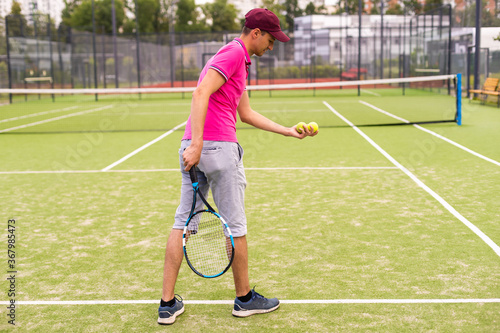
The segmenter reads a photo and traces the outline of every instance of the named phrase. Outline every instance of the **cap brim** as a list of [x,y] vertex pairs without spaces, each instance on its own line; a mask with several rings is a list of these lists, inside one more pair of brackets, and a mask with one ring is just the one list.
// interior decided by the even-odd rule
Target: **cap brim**
[[287,42],[291,39],[288,36],[281,31],[276,31],[278,32],[269,32],[271,35],[281,42]]

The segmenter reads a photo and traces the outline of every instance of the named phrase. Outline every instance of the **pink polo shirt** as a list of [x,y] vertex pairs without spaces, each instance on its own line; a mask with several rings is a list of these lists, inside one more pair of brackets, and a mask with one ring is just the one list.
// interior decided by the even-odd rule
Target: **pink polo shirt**
[[[251,63],[249,55],[241,39],[237,38],[232,41],[220,49],[207,63],[201,72],[198,84],[203,80],[209,69],[215,70],[225,78],[226,82],[214,93],[210,96],[204,129],[203,139],[210,141],[218,141],[237,142],[236,131],[237,111],[237,107],[246,87],[246,80],[248,76],[248,70]],[[189,116],[184,135],[182,139],[191,139],[192,135],[191,130],[191,119]]]

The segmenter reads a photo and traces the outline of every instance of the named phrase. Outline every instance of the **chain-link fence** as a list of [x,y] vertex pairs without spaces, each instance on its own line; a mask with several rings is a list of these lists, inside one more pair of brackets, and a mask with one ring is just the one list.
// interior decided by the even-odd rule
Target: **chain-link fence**
[[[0,65],[0,84],[4,87],[20,88],[25,87],[104,88],[109,87],[194,86],[202,67],[219,48],[240,35],[240,31],[213,33],[191,33],[121,34],[115,36],[108,34],[95,34],[76,28],[60,27],[56,29],[50,25],[47,17],[40,15],[35,22],[27,23],[22,17],[10,16],[5,19],[7,52],[4,65]],[[260,84],[294,82],[312,82],[326,80],[349,80],[447,74],[459,72],[467,73],[467,50],[472,41],[472,35],[453,30],[451,6],[446,6],[425,14],[370,23],[364,15],[361,28],[355,15],[338,21],[337,26],[315,28],[313,24],[296,28],[289,43],[276,43],[274,50],[259,58],[253,57],[249,80],[250,84]],[[493,52],[485,56],[484,63],[490,64],[488,70],[496,70],[498,54]]]

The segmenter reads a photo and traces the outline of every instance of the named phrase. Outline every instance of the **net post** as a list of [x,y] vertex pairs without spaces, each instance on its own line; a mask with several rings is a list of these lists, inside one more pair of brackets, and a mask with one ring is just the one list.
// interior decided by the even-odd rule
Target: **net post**
[[457,125],[462,125],[462,91],[461,93],[462,87],[461,89],[462,74],[458,73],[456,77],[457,82],[456,87],[456,104],[457,102],[456,119]]

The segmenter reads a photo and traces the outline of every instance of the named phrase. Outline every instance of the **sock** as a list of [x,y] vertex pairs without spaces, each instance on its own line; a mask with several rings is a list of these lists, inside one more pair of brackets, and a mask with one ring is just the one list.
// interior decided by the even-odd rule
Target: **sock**
[[160,306],[163,307],[170,307],[174,306],[175,302],[175,296],[173,299],[167,302],[162,299],[161,298]]
[[252,290],[250,290],[250,292],[244,296],[238,297],[236,298],[242,302],[247,302],[251,300],[252,296]]

